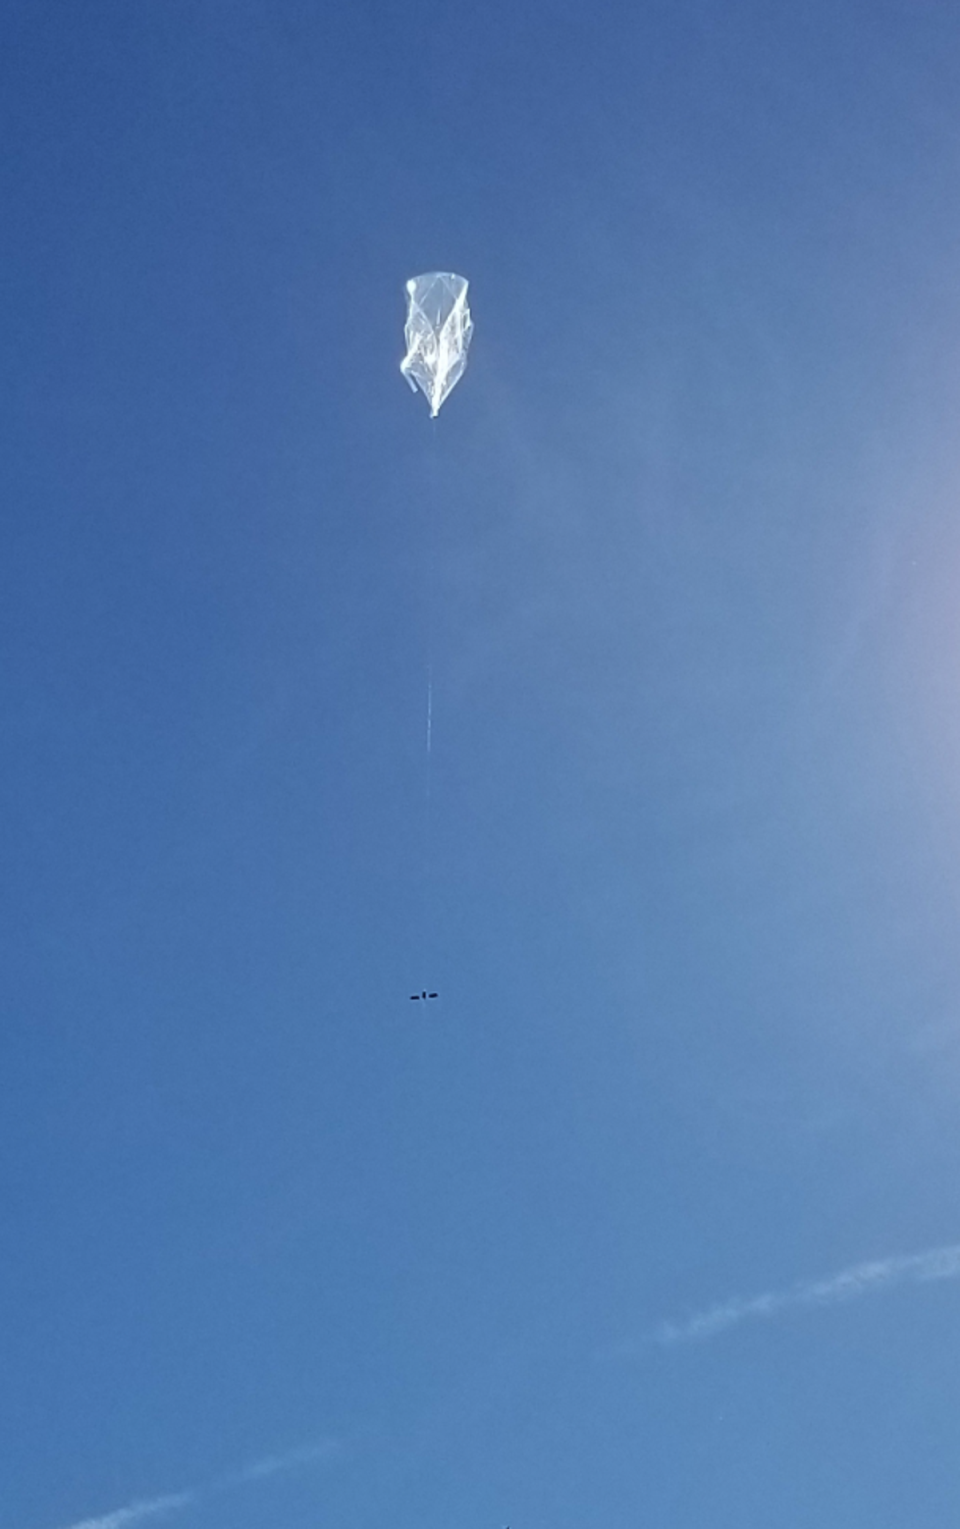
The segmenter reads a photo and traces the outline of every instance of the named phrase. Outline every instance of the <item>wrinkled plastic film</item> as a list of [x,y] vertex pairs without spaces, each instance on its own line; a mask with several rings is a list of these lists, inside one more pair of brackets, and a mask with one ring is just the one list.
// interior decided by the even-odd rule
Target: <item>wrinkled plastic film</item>
[[401,363],[401,371],[414,391],[419,389],[428,401],[432,418],[436,417],[442,405],[464,373],[473,325],[467,300],[468,280],[454,273],[432,272],[413,277],[406,283],[407,313],[405,328],[406,355]]

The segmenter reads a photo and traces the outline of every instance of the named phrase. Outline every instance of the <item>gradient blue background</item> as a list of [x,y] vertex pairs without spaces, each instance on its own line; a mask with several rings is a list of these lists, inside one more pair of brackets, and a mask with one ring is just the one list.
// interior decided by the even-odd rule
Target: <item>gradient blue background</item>
[[[960,1509],[960,1287],[905,1288],[664,1350],[640,1342],[660,1321],[879,1257],[960,1240],[960,11],[944,0],[457,3],[275,0],[7,0],[0,15],[0,297],[3,339],[0,477],[0,1529],[58,1529],[317,1438],[337,1441],[330,1460],[203,1501],[175,1523],[202,1529],[568,1529],[945,1529]],[[468,275],[477,327],[470,366],[435,427],[400,379],[403,280],[437,266]],[[424,673],[432,641],[435,681],[433,819],[423,830]],[[429,1009],[406,998],[424,983],[443,993]]]

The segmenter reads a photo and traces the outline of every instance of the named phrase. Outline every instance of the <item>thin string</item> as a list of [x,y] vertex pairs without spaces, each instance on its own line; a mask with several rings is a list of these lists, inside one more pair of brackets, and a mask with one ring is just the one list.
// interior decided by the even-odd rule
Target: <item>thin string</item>
[[436,420],[430,423],[430,445],[427,451],[427,492],[425,496],[424,541],[424,612],[426,677],[423,840],[423,880],[421,946],[423,969],[419,984],[428,988],[436,987],[435,954],[435,925],[436,921],[433,780],[434,692],[434,632],[436,589],[436,527],[439,476]]

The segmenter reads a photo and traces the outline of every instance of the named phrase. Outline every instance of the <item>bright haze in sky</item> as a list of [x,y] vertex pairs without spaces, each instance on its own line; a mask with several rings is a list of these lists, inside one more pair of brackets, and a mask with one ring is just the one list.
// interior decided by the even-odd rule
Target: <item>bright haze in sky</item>
[[[0,22],[3,451],[0,455],[0,1227],[0,1529],[502,1529],[943,1529],[957,1519],[960,1322],[960,9],[888,0],[427,3],[201,0],[7,1]],[[409,278],[461,272],[475,324],[468,366],[436,419],[400,376]]]

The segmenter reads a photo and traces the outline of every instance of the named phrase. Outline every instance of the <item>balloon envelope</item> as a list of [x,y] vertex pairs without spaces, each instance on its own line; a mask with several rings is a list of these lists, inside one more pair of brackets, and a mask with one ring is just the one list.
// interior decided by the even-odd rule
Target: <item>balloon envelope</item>
[[406,355],[401,363],[401,370],[413,390],[421,390],[430,405],[431,416],[435,417],[465,370],[473,325],[467,301],[468,280],[454,273],[430,272],[412,278],[406,283],[407,313],[405,328]]

